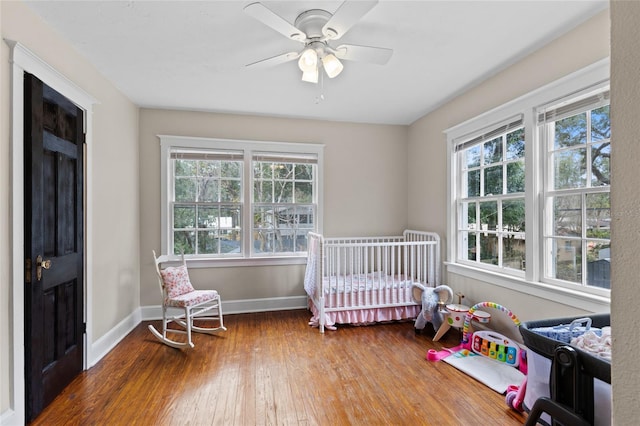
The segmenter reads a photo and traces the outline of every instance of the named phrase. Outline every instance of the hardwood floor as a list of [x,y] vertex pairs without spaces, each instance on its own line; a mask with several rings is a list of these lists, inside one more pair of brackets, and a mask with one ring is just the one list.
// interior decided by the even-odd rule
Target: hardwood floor
[[461,336],[457,330],[450,330],[440,342],[432,343],[433,334],[415,334],[412,322],[371,325],[364,327],[342,326],[323,335],[306,324],[311,314],[305,310],[225,315],[226,331],[214,336],[195,334],[195,349],[176,350],[159,343],[147,329],[147,323],[142,323],[95,366],[75,379],[64,391],[32,424],[37,425],[334,425],[342,424],[395,425],[522,425],[526,417],[506,407],[504,397],[445,363],[427,361],[424,356],[429,348],[453,347],[458,344]]

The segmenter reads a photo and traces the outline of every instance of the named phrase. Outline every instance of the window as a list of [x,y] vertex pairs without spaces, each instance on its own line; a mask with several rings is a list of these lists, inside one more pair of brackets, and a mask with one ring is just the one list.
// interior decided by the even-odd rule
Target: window
[[545,147],[547,169],[545,185],[544,245],[545,249],[545,278],[566,281],[582,285],[610,288],[610,227],[611,223],[610,202],[610,178],[611,140],[608,91],[603,91],[568,103],[541,109],[538,118],[542,143]]
[[321,223],[321,167],[323,146],[314,144],[237,141],[166,136],[160,136],[162,157],[163,207],[162,212],[163,252],[173,255],[183,253],[191,260],[210,260],[220,265],[226,260],[236,264],[239,259],[251,259],[253,264],[259,259],[305,258],[306,254],[306,236],[309,231],[319,231]]
[[610,224],[611,136],[609,111],[608,62],[603,61],[446,131],[450,172],[449,183],[449,211],[447,264],[449,271],[510,288],[531,292],[531,286],[536,287],[535,294],[556,299],[560,293],[568,303],[585,295],[581,300],[604,301],[610,297]]
[[522,119],[519,117],[503,126],[499,126],[477,137],[455,144],[461,173],[458,207],[460,222],[458,229],[460,258],[470,261],[493,265],[499,268],[511,268],[517,270],[525,270],[525,174],[524,151],[525,145]]

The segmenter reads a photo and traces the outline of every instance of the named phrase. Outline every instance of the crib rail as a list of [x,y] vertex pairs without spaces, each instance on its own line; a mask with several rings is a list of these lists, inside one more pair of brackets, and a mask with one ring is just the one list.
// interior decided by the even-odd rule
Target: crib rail
[[321,322],[325,313],[338,311],[395,307],[415,305],[411,292],[412,283],[418,282],[428,286],[439,285],[439,238],[437,234],[419,231],[405,231],[404,236],[341,238],[323,238],[321,234],[309,233],[309,256],[305,278],[305,289],[320,311]]

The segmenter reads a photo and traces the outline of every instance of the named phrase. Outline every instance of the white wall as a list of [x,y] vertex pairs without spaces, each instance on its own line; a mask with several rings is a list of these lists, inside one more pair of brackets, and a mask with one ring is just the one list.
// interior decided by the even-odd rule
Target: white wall
[[[160,250],[160,144],[157,135],[164,134],[171,135],[284,142],[320,143],[325,145],[324,194],[324,234],[333,236],[398,235],[406,227],[407,213],[406,164],[407,160],[407,126],[370,125],[197,112],[142,109],[140,115],[141,256],[141,302],[143,306],[160,304],[160,296],[152,262],[151,249]],[[245,299],[284,298],[305,295],[302,284],[304,265],[293,266],[193,269],[189,272],[196,286],[213,286],[219,291],[225,302]]]
[[637,334],[636,329],[638,308],[640,301],[638,266],[638,255],[640,248],[640,175],[637,168],[640,163],[640,71],[640,25],[640,2],[615,0],[611,4],[612,29],[611,106],[612,136],[615,142],[612,172],[612,253],[612,330],[614,339],[612,373],[614,425],[636,425],[640,416],[640,369],[638,365]]
[[[92,239],[89,243],[92,250],[87,263],[90,267],[86,282],[91,283],[92,303],[87,308],[91,313],[89,326],[92,345],[139,308],[139,262],[138,143],[138,109],[65,41],[38,17],[22,2],[1,1],[1,36],[20,43],[98,101],[93,110],[93,132],[88,149],[96,161],[89,163],[91,180],[86,187],[90,202],[87,207],[93,214],[90,219],[92,226],[87,230]],[[24,307],[11,305],[13,292],[23,286],[23,282],[12,282],[11,267],[14,255],[22,257],[22,253],[12,253],[10,231],[21,236],[23,229],[11,230],[10,204],[12,188],[9,177],[10,129],[10,50],[7,44],[0,42],[1,51],[0,68],[1,105],[0,162],[0,287],[0,417],[11,424],[24,415],[20,411],[7,421],[7,414],[16,406],[14,399],[23,400],[23,395],[13,395],[13,381],[24,373],[14,370],[11,357],[14,349],[11,331],[15,325],[11,320],[14,311],[20,314]]]
[[[607,9],[576,28],[477,86],[413,123],[409,129],[409,164],[408,181],[409,197],[408,222],[410,227],[438,231],[446,245],[447,216],[447,189],[446,185],[447,173],[446,137],[443,132],[447,129],[490,110],[609,56],[609,14]],[[567,305],[496,286],[490,283],[464,277],[449,272],[446,276],[448,285],[466,295],[465,304],[472,304],[483,301],[492,301],[508,307],[522,320],[578,315],[585,312]],[[608,311],[608,305],[590,304],[592,311]]]

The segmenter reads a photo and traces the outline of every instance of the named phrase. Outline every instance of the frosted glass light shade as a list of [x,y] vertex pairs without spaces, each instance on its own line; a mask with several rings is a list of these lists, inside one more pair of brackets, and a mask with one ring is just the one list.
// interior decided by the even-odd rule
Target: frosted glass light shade
[[329,78],[333,78],[340,74],[343,69],[343,65],[336,56],[332,54],[328,54],[322,58],[323,65],[326,72]]
[[318,79],[319,75],[318,68],[316,68],[310,71],[304,71],[302,75],[302,81],[314,83],[318,83]]
[[318,57],[317,52],[313,49],[309,48],[304,51],[301,55],[298,62],[299,67],[301,71],[305,72],[309,72],[315,69],[317,70],[318,61]]

